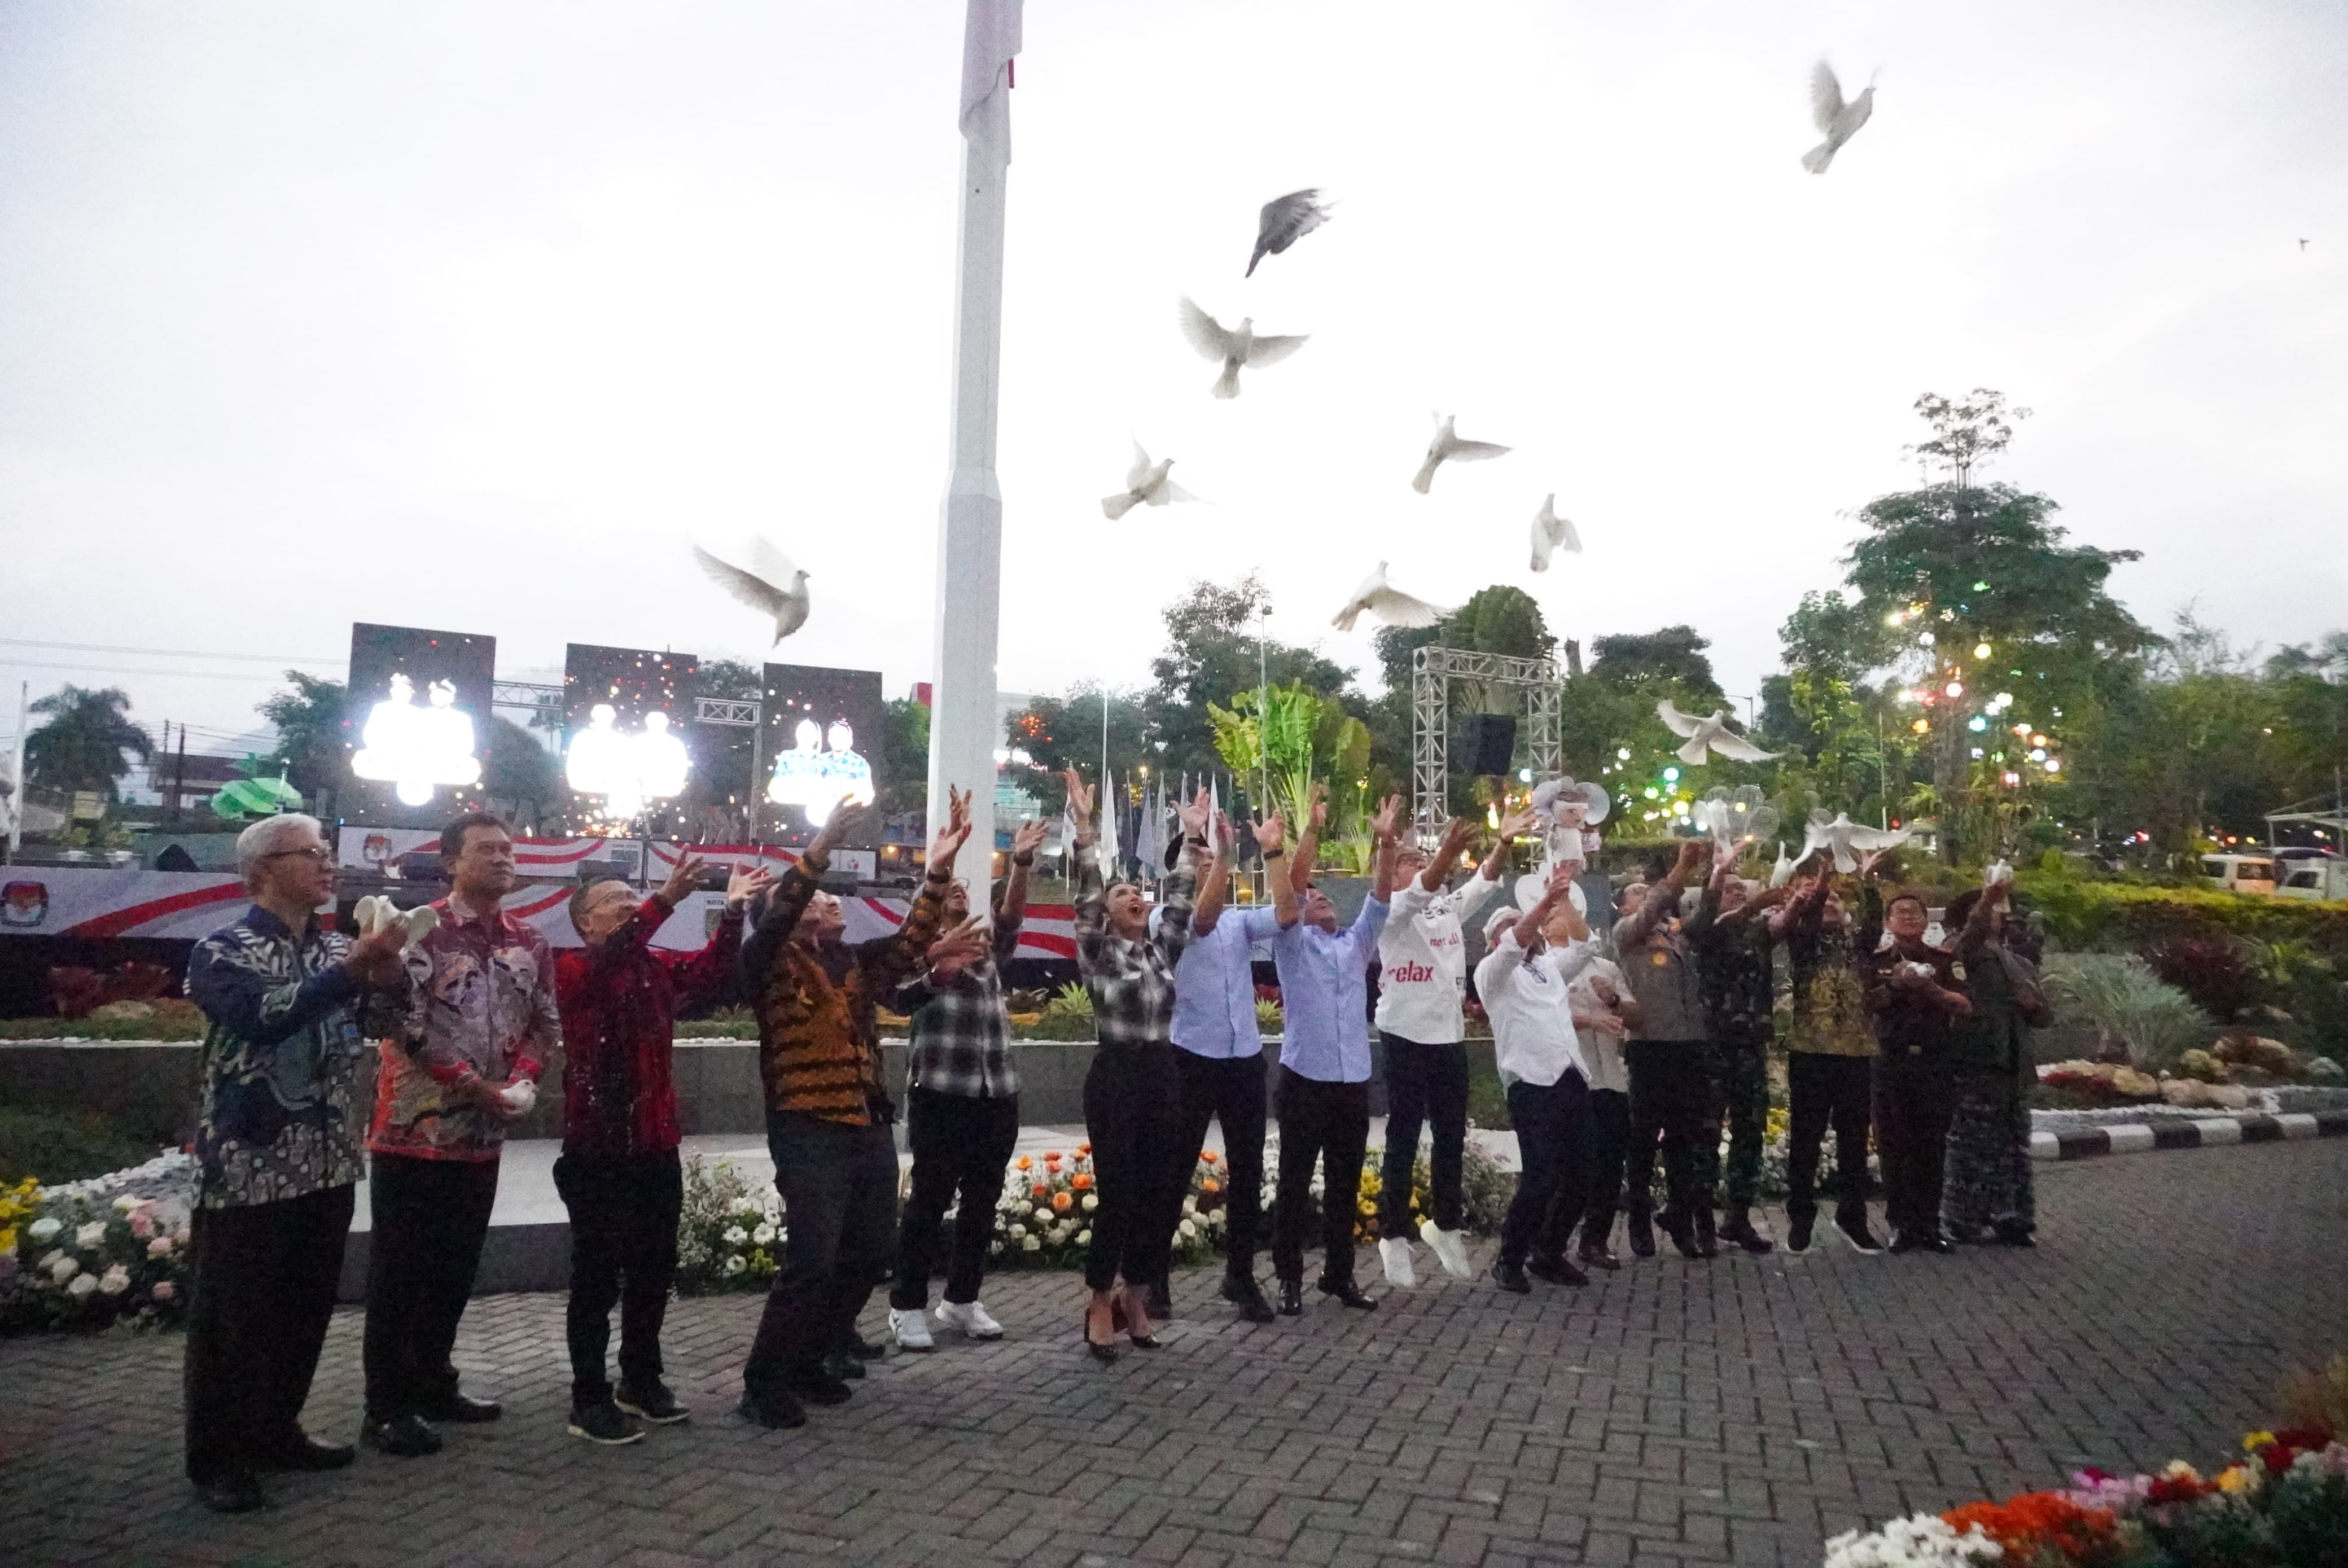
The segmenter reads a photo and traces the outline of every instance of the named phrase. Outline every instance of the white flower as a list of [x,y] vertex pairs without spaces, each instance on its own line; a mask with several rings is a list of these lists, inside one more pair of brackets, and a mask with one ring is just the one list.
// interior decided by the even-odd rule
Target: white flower
[[757,1197],[743,1196],[734,1200],[728,1206],[727,1212],[742,1217],[755,1217],[762,1213],[762,1206]]
[[1195,1222],[1190,1219],[1183,1219],[1178,1227],[1178,1233],[1184,1241],[1195,1240],[1199,1234]]
[[1187,1197],[1182,1202],[1182,1214],[1187,1215],[1196,1214],[1197,1210],[1194,1199]]
[[734,1254],[727,1257],[723,1266],[724,1274],[730,1276],[741,1274],[747,1268],[747,1259],[739,1254]]
[[755,1244],[763,1247],[771,1243],[776,1238],[776,1228],[770,1223],[762,1222],[751,1232],[751,1239]]
[[99,1280],[98,1288],[110,1295],[118,1295],[128,1290],[131,1282],[129,1272],[123,1264],[118,1264],[108,1269]]
[[32,1222],[28,1229],[28,1234],[35,1242],[46,1242],[56,1235],[62,1227],[62,1222],[55,1217],[46,1216]]
[[84,1274],[74,1278],[67,1287],[67,1295],[77,1298],[83,1298],[96,1291],[99,1283],[97,1276]]
[[1041,1240],[1030,1234],[1022,1240],[1021,1245],[1024,1252],[1037,1252],[1041,1250]]
[[76,1245],[86,1250],[100,1246],[103,1243],[107,1227],[103,1222],[91,1222],[79,1226],[76,1233]]
[[1097,1209],[1098,1205],[1097,1194],[1087,1192],[1081,1201],[1081,1206],[1085,1212],[1089,1212]]
[[1023,1223],[1014,1222],[1007,1227],[1007,1233],[1011,1239],[1016,1240],[1025,1237],[1027,1233],[1027,1227]]
[[1032,1204],[1029,1212],[1035,1218],[1048,1222],[1054,1212],[1049,1202],[1040,1201]]
[[59,1255],[49,1265],[49,1272],[54,1282],[63,1285],[81,1272],[79,1263],[72,1257]]
[[1877,1532],[1847,1532],[1827,1542],[1824,1568],[1964,1568],[1971,1564],[1999,1560],[2004,1553],[1976,1524],[1961,1535],[1936,1515],[1921,1514],[1892,1521]]
[[53,1249],[42,1255],[35,1265],[36,1269],[46,1272],[52,1268],[59,1260],[65,1258],[67,1254],[60,1249]]
[[140,1207],[141,1200],[127,1194],[114,1198],[111,1207],[127,1215]]
[[1077,1232],[1075,1240],[1078,1245],[1089,1245],[1092,1238],[1092,1233],[1089,1228]]
[[158,1235],[149,1242],[147,1250],[149,1256],[160,1258],[169,1256],[174,1249],[175,1244],[170,1237]]
[[991,1243],[989,1249],[990,1253],[999,1255],[1004,1250],[1003,1241],[997,1240]]
[[738,1225],[727,1227],[721,1234],[721,1239],[729,1246],[739,1246],[749,1239],[749,1233]]

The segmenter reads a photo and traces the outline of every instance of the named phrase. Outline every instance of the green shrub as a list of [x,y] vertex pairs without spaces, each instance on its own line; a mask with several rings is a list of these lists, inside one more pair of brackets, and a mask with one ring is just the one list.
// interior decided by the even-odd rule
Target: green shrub
[[2058,1012],[2075,1023],[2099,1029],[2107,1043],[2123,1046],[2134,1065],[2152,1069],[2172,1068],[2186,1051],[2207,1046],[2211,1020],[2182,992],[2160,980],[2143,960],[2133,955],[2078,954],[2046,969],[2046,989]]
[[75,1181],[141,1164],[156,1155],[157,1145],[139,1139],[102,1115],[78,1109],[36,1107],[0,1107],[0,1184],[10,1184],[30,1177],[49,1184]]

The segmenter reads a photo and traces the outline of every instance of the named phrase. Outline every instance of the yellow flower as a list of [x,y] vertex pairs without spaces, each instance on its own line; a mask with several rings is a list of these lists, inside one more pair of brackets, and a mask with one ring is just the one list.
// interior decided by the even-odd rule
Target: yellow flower
[[2258,1484],[2258,1474],[2250,1467],[2239,1462],[2227,1466],[2216,1476],[2215,1482],[2219,1490],[2230,1494],[2239,1495],[2255,1490]]
[[2277,1440],[2274,1434],[2271,1431],[2261,1429],[2249,1433],[2242,1439],[2241,1447],[2247,1452],[2255,1452],[2264,1447],[2271,1445]]
[[2171,1461],[2162,1473],[2168,1477],[2190,1480],[2197,1483],[2202,1482],[2203,1479],[2190,1464],[2180,1460]]

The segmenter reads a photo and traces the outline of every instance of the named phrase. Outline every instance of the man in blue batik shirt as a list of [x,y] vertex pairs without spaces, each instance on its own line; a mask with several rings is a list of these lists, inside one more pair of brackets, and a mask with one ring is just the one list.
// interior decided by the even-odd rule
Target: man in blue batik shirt
[[330,929],[316,913],[334,896],[334,854],[314,818],[289,813],[253,823],[237,840],[238,864],[254,901],[240,919],[197,944],[190,963],[186,993],[206,1016],[196,1142],[201,1181],[191,1240],[192,1283],[185,1357],[187,1471],[205,1503],[223,1512],[263,1506],[258,1470],[335,1469],[352,1462],[353,1449],[314,1441],[299,1424],[334,1303],[362,1163],[362,1131],[352,1105],[355,1069],[370,1039],[360,1016],[387,1004],[376,1034],[387,1033],[407,989],[399,955],[407,933],[399,923],[357,941]]
[[1275,1101],[1281,1141],[1273,1228],[1273,1260],[1281,1285],[1279,1313],[1301,1315],[1303,1237],[1316,1156],[1323,1163],[1323,1264],[1317,1288],[1348,1306],[1367,1311],[1377,1305],[1355,1283],[1353,1260],[1356,1207],[1368,1130],[1369,1026],[1368,970],[1376,963],[1395,873],[1397,797],[1386,799],[1374,824],[1375,887],[1351,926],[1340,932],[1334,905],[1311,878],[1326,809],[1317,788],[1309,823],[1291,871],[1292,887],[1302,904],[1301,918],[1289,914],[1272,941],[1285,1017]]

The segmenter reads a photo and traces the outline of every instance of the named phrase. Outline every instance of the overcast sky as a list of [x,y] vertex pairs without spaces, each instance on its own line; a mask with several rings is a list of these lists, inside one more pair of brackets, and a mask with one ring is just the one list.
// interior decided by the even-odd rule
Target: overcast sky
[[[1776,629],[1805,589],[1834,584],[1857,505],[1913,480],[1914,397],[1990,385],[2036,411],[1993,476],[2051,494],[2078,540],[2146,552],[2114,584],[2156,626],[2187,601],[2246,642],[2302,641],[2348,623],[2348,8],[2329,1],[1623,5],[1032,0],[1014,113],[1000,474],[1005,507],[1004,689],[1145,681],[1161,606],[1190,577],[1262,570],[1279,605],[1271,630],[1371,671],[1370,623],[1340,636],[1326,620],[1381,556],[1398,586],[1447,603],[1495,580],[1529,587],[1568,635],[1695,624],[1734,693],[1776,667]],[[355,618],[496,634],[506,676],[558,669],[566,640],[763,657],[760,625],[698,575],[686,545],[765,532],[814,573],[815,615],[776,657],[882,668],[891,696],[929,673],[932,556],[943,480],[956,213],[959,5],[44,4],[0,7],[0,637],[343,659]],[[141,717],[242,730],[264,686],[184,673],[266,666],[0,646],[12,730],[15,679],[127,685]],[[1179,294],[1313,342],[1225,404],[1173,325]],[[1854,91],[1880,67],[1876,117],[1822,179],[1807,175],[1808,68],[1823,53]],[[1330,224],[1241,281],[1260,203],[1309,183],[1340,201]],[[1102,519],[1137,437],[1208,502]],[[1437,408],[1515,453],[1407,489]],[[1543,578],[1526,571],[1527,522],[1550,490],[1588,546]]]

